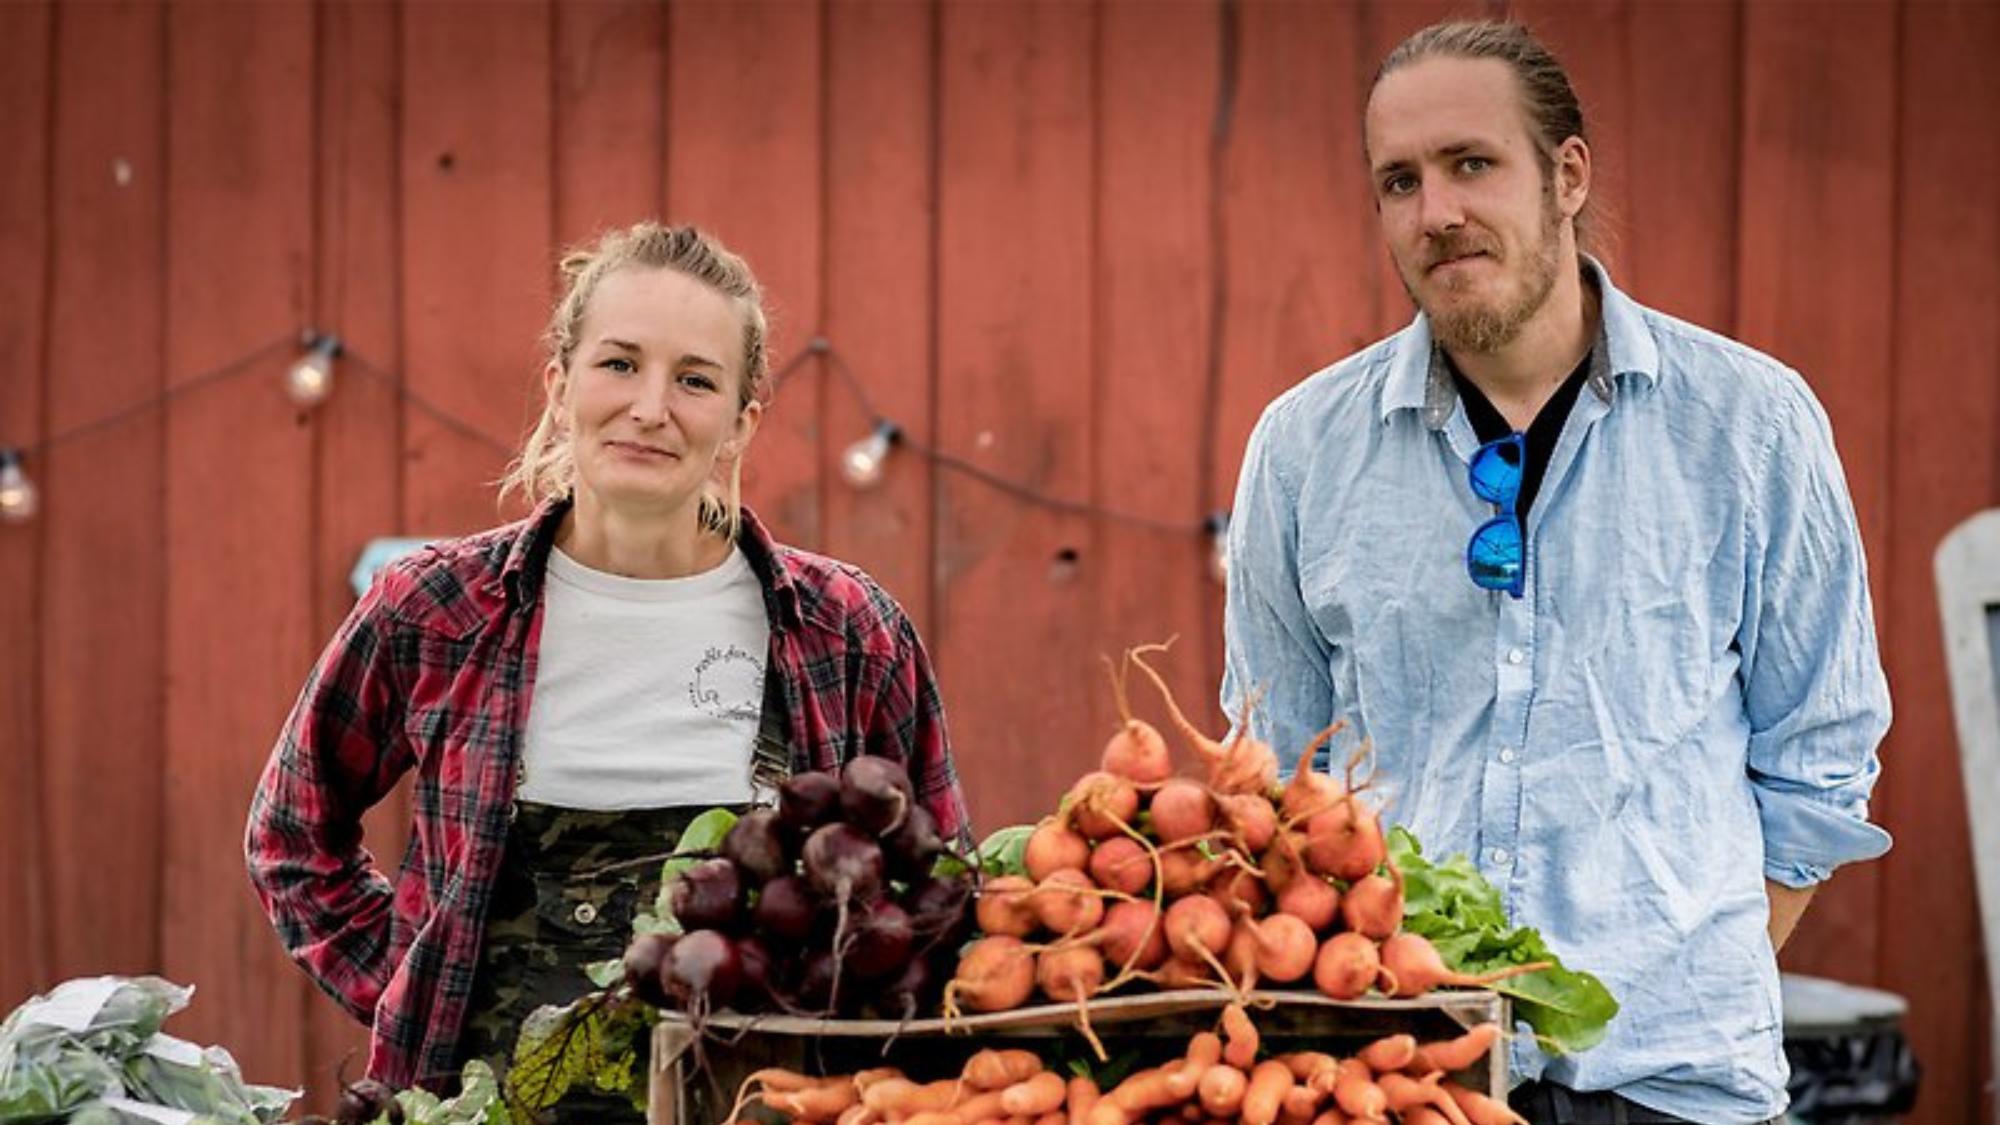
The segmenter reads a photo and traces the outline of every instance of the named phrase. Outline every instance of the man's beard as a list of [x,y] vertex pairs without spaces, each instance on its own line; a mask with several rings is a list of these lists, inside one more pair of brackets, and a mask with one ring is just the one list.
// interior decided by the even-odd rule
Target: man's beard
[[[1428,316],[1434,341],[1449,351],[1472,354],[1491,354],[1513,342],[1526,324],[1544,306],[1558,275],[1559,213],[1551,195],[1545,195],[1540,242],[1523,257],[1526,268],[1522,287],[1510,302],[1503,293],[1498,306],[1469,305],[1440,309],[1427,307],[1406,279],[1405,286],[1415,304]],[[1468,230],[1429,242],[1423,268],[1426,272],[1436,263],[1476,252],[1498,254],[1498,243]]]

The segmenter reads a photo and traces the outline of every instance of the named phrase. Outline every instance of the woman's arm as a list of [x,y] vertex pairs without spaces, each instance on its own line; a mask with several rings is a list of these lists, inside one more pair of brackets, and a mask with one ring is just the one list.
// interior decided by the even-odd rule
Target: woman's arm
[[369,1022],[389,974],[389,939],[393,886],[362,844],[361,815],[391,789],[409,764],[410,754],[399,736],[403,703],[395,674],[396,629],[385,589],[391,579],[387,570],[347,618],[312,671],[282,731],[253,798],[244,840],[251,883],[287,950],[317,984],[358,1019]]

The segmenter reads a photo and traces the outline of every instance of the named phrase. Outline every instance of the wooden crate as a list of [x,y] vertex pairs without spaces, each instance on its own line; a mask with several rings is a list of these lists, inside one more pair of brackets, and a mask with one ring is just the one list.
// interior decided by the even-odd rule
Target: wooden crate
[[[1003,1043],[1037,1050],[1063,1039],[1065,1054],[1083,1058],[1090,1049],[1076,1029],[1076,1009],[1069,1005],[1046,1005],[951,1020],[843,1020],[723,1014],[711,1018],[701,1045],[687,1022],[673,1015],[655,1027],[649,1083],[649,1125],[721,1125],[745,1076],[764,1066],[779,1066],[818,1074],[851,1073],[869,1067],[898,1066],[919,1080],[953,1075],[976,1049]],[[1422,1041],[1450,1038],[1475,1025],[1491,1022],[1512,1027],[1507,998],[1487,990],[1442,990],[1414,1000],[1333,1001],[1313,992],[1256,992],[1252,1016],[1268,1049],[1279,1052],[1308,1048],[1343,1055],[1383,1035],[1407,1031]],[[1181,1051],[1195,1032],[1212,1029],[1231,994],[1218,990],[1190,990],[1103,999],[1090,1004],[1090,1022],[1112,1056],[1138,1050],[1145,1065]],[[1480,1065],[1456,1076],[1460,1081],[1504,1100],[1509,1060],[1504,1036]]]

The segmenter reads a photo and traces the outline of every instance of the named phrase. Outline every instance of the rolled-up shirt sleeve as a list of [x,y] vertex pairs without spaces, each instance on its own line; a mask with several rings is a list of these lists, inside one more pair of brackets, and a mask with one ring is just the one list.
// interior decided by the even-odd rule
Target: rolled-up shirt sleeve
[[1740,643],[1746,712],[1751,729],[1747,768],[1762,822],[1767,878],[1795,889],[1823,882],[1840,864],[1879,857],[1891,847],[1890,834],[1868,821],[1868,798],[1881,769],[1877,749],[1890,723],[1890,700],[1878,650],[1861,538],[1826,416],[1801,386],[1794,386],[1773,418],[1755,504],[1750,505],[1748,599]]
[[1327,645],[1311,618],[1302,595],[1298,561],[1298,518],[1296,494],[1283,478],[1274,450],[1275,431],[1282,423],[1283,399],[1265,412],[1249,440],[1232,510],[1227,543],[1227,590],[1225,604],[1225,666],[1220,702],[1234,725],[1248,699],[1251,731],[1279,751],[1283,771],[1289,775],[1299,764],[1291,758],[1330,722],[1335,709]]

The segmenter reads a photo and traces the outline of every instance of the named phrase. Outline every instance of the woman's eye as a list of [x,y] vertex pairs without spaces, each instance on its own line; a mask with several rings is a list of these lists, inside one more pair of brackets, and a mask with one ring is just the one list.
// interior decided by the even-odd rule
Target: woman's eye
[[701,390],[709,390],[714,388],[715,384],[708,376],[697,373],[686,373],[681,376],[681,382],[690,387]]
[[622,357],[612,357],[600,362],[599,367],[619,373],[630,373],[636,369],[630,360]]

